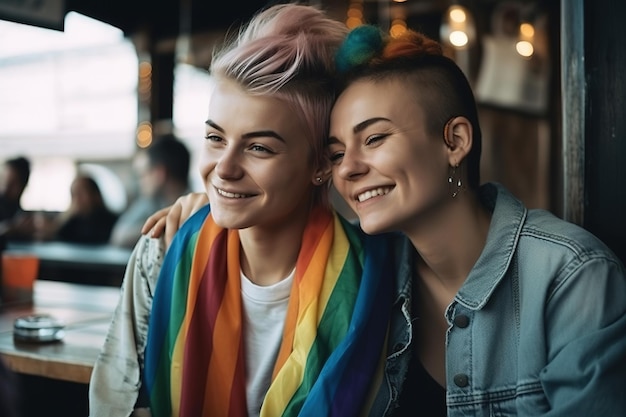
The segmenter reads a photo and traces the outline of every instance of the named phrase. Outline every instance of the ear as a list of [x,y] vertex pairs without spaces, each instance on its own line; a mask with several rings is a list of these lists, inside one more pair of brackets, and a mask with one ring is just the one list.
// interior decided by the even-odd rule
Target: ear
[[470,151],[473,144],[473,135],[472,124],[467,118],[460,116],[449,119],[444,128],[444,141],[448,148],[448,156],[450,165],[453,166],[460,164]]
[[312,181],[315,186],[319,186],[327,182],[331,178],[332,174],[332,168],[330,160],[325,158],[321,166],[315,171],[313,176]]

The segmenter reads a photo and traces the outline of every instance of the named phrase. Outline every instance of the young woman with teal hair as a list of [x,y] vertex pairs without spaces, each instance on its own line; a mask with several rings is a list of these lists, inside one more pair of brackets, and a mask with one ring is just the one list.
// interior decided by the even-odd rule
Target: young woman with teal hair
[[399,415],[458,416],[573,416],[626,415],[626,276],[623,265],[609,249],[592,234],[543,210],[529,210],[500,183],[479,183],[481,135],[477,109],[469,82],[458,66],[444,55],[440,44],[412,30],[396,38],[386,38],[376,28],[363,27],[351,32],[337,56],[341,87],[331,115],[329,152],[333,165],[333,184],[358,216],[362,230],[371,235],[401,231],[410,241],[398,270],[413,281],[412,325],[405,330],[411,335],[413,357],[409,374],[402,388]]

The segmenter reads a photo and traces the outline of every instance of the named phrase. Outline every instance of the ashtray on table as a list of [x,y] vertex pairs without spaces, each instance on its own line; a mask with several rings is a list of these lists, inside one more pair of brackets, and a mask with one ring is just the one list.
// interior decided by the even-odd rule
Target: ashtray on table
[[52,316],[47,314],[35,314],[16,318],[14,324],[14,339],[18,341],[43,343],[44,342],[54,342],[62,340],[65,334],[65,324]]

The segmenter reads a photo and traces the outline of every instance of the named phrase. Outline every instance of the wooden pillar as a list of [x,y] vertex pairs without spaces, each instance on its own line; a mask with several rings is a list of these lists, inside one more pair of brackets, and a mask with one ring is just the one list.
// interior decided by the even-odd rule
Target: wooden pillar
[[626,72],[626,49],[623,44],[626,39],[626,26],[623,19],[626,14],[626,3],[622,0],[585,0],[584,14],[585,18],[585,71],[588,84],[587,103],[585,111],[585,173],[586,201],[588,206],[585,212],[585,226],[611,246],[618,255],[626,262]]
[[562,36],[563,116],[564,169],[564,186],[565,219],[581,224],[609,245],[622,260],[626,261],[626,77],[623,70],[626,66],[626,49],[623,45],[626,33],[623,17],[626,13],[626,3],[622,0],[561,0],[563,37]]
[[162,133],[158,130],[163,129],[161,126],[171,126],[173,115],[173,99],[174,79],[175,53],[173,49],[165,50],[152,49],[151,53],[152,69],[152,88],[150,98],[150,119],[155,134]]

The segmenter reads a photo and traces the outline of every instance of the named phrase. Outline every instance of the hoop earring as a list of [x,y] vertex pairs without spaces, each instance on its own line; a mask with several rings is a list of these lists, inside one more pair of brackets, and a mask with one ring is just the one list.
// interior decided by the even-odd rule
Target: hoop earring
[[459,194],[463,187],[463,185],[460,173],[459,173],[457,178],[457,168],[459,168],[459,164],[455,164],[455,165],[450,167],[450,173],[448,179],[448,184],[450,193],[453,199]]

